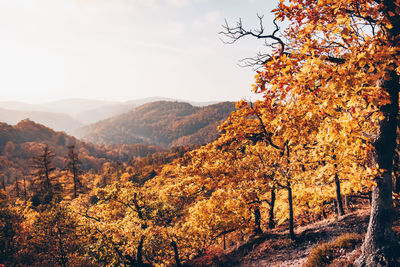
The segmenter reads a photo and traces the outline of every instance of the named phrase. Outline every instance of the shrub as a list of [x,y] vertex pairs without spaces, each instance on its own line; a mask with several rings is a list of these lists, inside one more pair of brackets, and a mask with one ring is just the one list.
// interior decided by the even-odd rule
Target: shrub
[[330,264],[333,260],[341,255],[344,251],[353,249],[362,242],[362,236],[358,234],[350,233],[338,237],[338,238],[331,242],[323,243],[313,249],[310,253],[304,266],[309,267],[322,266],[326,266]]
[[340,236],[332,242],[335,247],[346,249],[354,249],[357,245],[361,243],[363,238],[360,234],[352,233],[348,233]]

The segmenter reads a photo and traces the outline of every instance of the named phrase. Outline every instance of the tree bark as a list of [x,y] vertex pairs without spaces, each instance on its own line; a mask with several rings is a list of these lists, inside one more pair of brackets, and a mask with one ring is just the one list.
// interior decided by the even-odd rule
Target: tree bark
[[343,206],[343,202],[341,193],[340,182],[338,174],[336,172],[335,177],[335,185],[336,193],[337,211],[337,215],[339,216],[343,216],[345,214]]
[[261,224],[261,213],[259,207],[256,207],[254,210],[255,227],[254,230],[255,234],[260,234],[262,233]]
[[271,197],[269,213],[269,225],[268,223],[269,229],[273,229],[275,227],[274,216],[274,209],[276,197],[275,189],[275,185],[274,185],[271,191]]
[[18,176],[16,176],[15,185],[16,197],[18,198],[20,197],[20,193],[19,180]]
[[287,181],[288,200],[289,208],[289,235],[291,240],[295,240],[296,238],[294,231],[294,220],[293,203],[293,199],[291,185],[289,181]]
[[390,79],[383,81],[381,85],[384,90],[389,93],[391,103],[380,108],[384,116],[379,126],[379,136],[374,143],[376,154],[376,161],[380,169],[384,170],[383,174],[375,178],[376,185],[373,189],[372,196],[372,202],[370,220],[366,236],[362,248],[362,253],[356,262],[356,266],[396,266],[396,253],[398,256],[398,248],[397,239],[392,229],[393,213],[392,184],[392,178],[393,160],[396,143],[396,134],[398,107],[399,79],[395,71],[389,71]]
[[397,150],[394,155],[394,159],[393,174],[394,172],[393,181],[393,192],[396,193],[400,193],[400,170],[399,168],[400,160]]
[[26,177],[27,176],[23,175],[23,179],[24,189],[24,198],[25,204],[27,201],[27,190],[26,181]]
[[175,241],[173,241],[172,240],[171,245],[173,248],[174,252],[174,256],[176,264],[177,267],[179,267],[183,265],[181,264],[179,254],[177,245]]
[[143,259],[143,245],[145,237],[146,236],[142,236],[138,245],[137,250],[137,257],[136,262],[137,260],[137,266],[142,267],[140,266],[144,266]]

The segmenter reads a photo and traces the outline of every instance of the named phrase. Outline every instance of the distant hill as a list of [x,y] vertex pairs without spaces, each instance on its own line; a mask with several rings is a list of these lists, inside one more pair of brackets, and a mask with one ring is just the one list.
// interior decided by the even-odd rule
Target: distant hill
[[109,118],[128,112],[138,106],[134,104],[109,104],[111,105],[107,105],[92,109],[84,111],[76,115],[76,118],[79,118],[79,120],[86,124],[90,124]]
[[[42,103],[40,104],[32,104],[14,101],[0,101],[0,109],[11,110],[16,111],[15,115],[11,115],[12,119],[8,119],[4,117],[0,117],[0,121],[13,124],[23,119],[28,118],[51,127],[57,130],[70,131],[84,125],[93,123],[131,111],[134,108],[147,103],[158,101],[177,101],[176,99],[160,97],[151,97],[147,98],[130,100],[123,102],[86,99],[66,99]],[[69,118],[56,119],[57,123],[51,123],[52,119],[45,120],[45,114],[31,113],[33,112],[60,113],[70,116]],[[217,103],[212,101],[208,102],[188,102],[195,106],[205,106]],[[71,118],[75,120],[74,124],[70,127],[70,122]],[[74,126],[77,121],[81,125]],[[28,112],[29,114],[21,112],[23,111]]]
[[108,101],[88,99],[65,99],[61,100],[49,102],[40,104],[40,106],[47,110],[54,112],[59,112],[68,114],[74,117],[82,112],[93,109],[100,108],[105,106],[119,104],[119,102],[115,101]]
[[227,118],[234,109],[235,105],[233,102],[224,102],[203,107],[192,106],[191,104],[182,102],[160,101],[143,105],[129,112],[82,128],[73,133],[77,136],[88,141],[99,144],[128,144],[143,143],[154,144],[166,147],[182,145],[191,145],[204,144],[210,142],[216,138],[218,134],[217,127],[221,122]]
[[65,99],[37,104],[31,104],[22,102],[12,101],[4,101],[0,102],[0,108],[8,109],[12,110],[35,111],[48,112],[63,113],[73,116],[87,110],[98,108],[103,106],[115,104],[120,103],[113,101],[106,101],[86,99]]
[[74,130],[83,126],[83,124],[79,120],[75,119],[70,116],[66,114],[60,113],[47,112],[35,111],[15,110],[11,110],[2,108],[0,108],[0,122],[4,122],[10,124],[16,124],[20,121],[28,118],[29,119],[41,124],[43,124],[56,130],[57,131],[61,131],[70,132]]
[[163,101],[174,102],[183,102],[188,103],[194,106],[202,107],[210,105],[220,103],[217,101],[207,101],[203,102],[199,101],[189,101],[178,99],[169,98],[161,97],[150,97],[141,99],[130,100],[122,103],[127,104],[132,104],[138,106],[153,102]]
[[155,146],[151,146],[143,144],[116,146],[100,146],[84,142],[62,132],[57,132],[43,125],[34,122],[30,120],[23,120],[14,126],[4,123],[0,123],[0,169],[5,167],[9,168],[12,167],[19,169],[27,168],[28,174],[31,159],[42,151],[42,144],[48,145],[51,151],[56,154],[54,161],[57,168],[64,168],[64,159],[67,154],[69,145],[75,144],[79,152],[79,156],[82,163],[82,167],[87,170],[92,169],[98,170],[105,162],[114,161],[123,161],[125,162],[137,157],[144,157],[163,150]]

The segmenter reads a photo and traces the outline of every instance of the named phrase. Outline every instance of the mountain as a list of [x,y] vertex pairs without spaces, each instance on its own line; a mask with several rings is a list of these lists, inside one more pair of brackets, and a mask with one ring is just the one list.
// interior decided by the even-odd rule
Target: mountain
[[[171,102],[176,101],[185,102],[187,101],[178,100],[170,98],[156,97],[148,97],[150,98],[137,99],[119,103],[109,104],[92,109],[84,111],[74,116],[81,121],[86,124],[90,124],[109,118],[117,116],[121,114],[126,113],[137,107],[148,103],[160,101],[169,101]],[[194,106],[201,107],[219,103],[215,101],[211,101],[207,102],[186,102]]]
[[235,107],[234,102],[224,102],[203,107],[197,107],[185,102],[158,101],[145,104],[127,113],[81,128],[74,132],[76,136],[88,141],[99,144],[128,144],[143,143],[154,144],[166,147],[182,145],[195,145],[207,143],[215,139],[218,135],[217,126],[228,117]]
[[13,110],[5,109],[0,107],[0,121],[10,124],[15,124],[22,120],[29,118],[29,119],[34,121],[38,123],[46,125],[56,130],[57,131],[61,131],[70,132],[74,130],[83,126],[83,124],[79,121],[66,114],[61,113],[57,113],[37,111]]
[[136,105],[132,103],[133,104],[113,104],[107,105],[92,109],[84,111],[76,115],[76,118],[79,118],[79,120],[86,124],[90,124],[109,118],[128,112],[138,106]]
[[15,110],[32,111],[46,111],[38,105],[36,104],[31,104],[23,102],[13,101],[1,101],[0,104],[0,108]]
[[[95,109],[110,105],[116,105],[120,103],[116,101],[107,101],[87,99],[64,99],[62,100],[48,102],[40,104],[40,106],[49,111],[55,112],[59,112],[68,114],[74,117],[79,114],[83,112],[88,110]],[[78,118],[80,117],[75,117]]]
[[115,101],[106,101],[86,99],[64,99],[62,100],[52,101],[39,104],[31,104],[22,102],[12,101],[4,101],[0,102],[0,108],[8,109],[12,110],[35,111],[47,112],[64,113],[73,116],[87,110],[98,108],[103,106],[115,104],[120,103]]
[[132,104],[138,106],[153,102],[163,101],[174,102],[183,102],[191,104],[193,106],[203,107],[206,106],[219,103],[217,102],[219,101],[208,101],[204,102],[198,101],[189,101],[178,99],[169,98],[161,97],[150,97],[146,98],[131,100],[124,102],[124,104]]
[[31,159],[42,152],[42,144],[48,145],[51,151],[55,153],[54,164],[60,169],[64,168],[65,157],[68,152],[68,146],[75,143],[83,169],[88,170],[90,169],[99,170],[105,162],[114,161],[121,161],[126,162],[134,158],[148,156],[156,152],[165,151],[160,148],[153,146],[142,144],[115,146],[100,146],[81,141],[63,132],[57,132],[43,125],[39,124],[27,119],[25,119],[14,126],[4,123],[0,123],[0,168],[11,167],[28,170],[31,165]]
[[[175,99],[160,97],[149,97],[140,99],[130,100],[123,102],[86,99],[81,99],[77,98],[73,99],[66,99],[38,104],[32,104],[14,101],[0,101],[0,109],[19,111],[10,116],[14,119],[4,119],[4,117],[0,117],[0,121],[13,124],[20,120],[27,118],[31,118],[31,119],[49,126],[55,129],[69,132],[74,129],[80,127],[84,124],[90,124],[131,111],[134,108],[147,103],[159,101],[179,101]],[[57,119],[55,124],[52,119],[45,120],[45,114],[33,114],[33,112],[62,113],[71,117],[72,118]],[[214,101],[210,101],[208,102],[187,102],[195,106],[199,106],[200,107],[218,103]],[[71,124],[68,122],[72,119],[76,120]],[[75,122],[79,122],[79,126],[75,126]],[[28,114],[21,111],[31,112]],[[65,120],[65,123],[60,122]],[[57,124],[64,124],[60,126]],[[56,115],[50,115],[53,117]]]

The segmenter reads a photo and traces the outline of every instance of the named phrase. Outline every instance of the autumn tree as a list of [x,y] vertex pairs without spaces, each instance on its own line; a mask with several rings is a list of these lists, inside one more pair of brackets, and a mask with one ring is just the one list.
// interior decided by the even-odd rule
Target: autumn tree
[[[262,185],[260,181],[265,180],[266,189],[271,190],[271,200],[265,199],[261,200],[267,202],[270,206],[272,212],[270,214],[270,225],[272,224],[271,219],[273,212],[276,188],[284,189],[287,193],[287,203],[288,207],[287,218],[289,222],[289,232],[291,239],[295,239],[294,226],[294,208],[293,200],[296,196],[294,194],[293,186],[297,185],[299,179],[299,175],[295,176],[299,171],[300,159],[305,157],[298,156],[301,147],[302,141],[295,136],[296,131],[292,131],[290,126],[296,126],[299,120],[293,117],[289,122],[286,118],[273,115],[282,113],[281,105],[276,105],[272,108],[266,107],[264,103],[258,101],[253,104],[245,101],[237,102],[238,110],[231,114],[230,118],[219,127],[224,133],[220,138],[226,142],[230,143],[240,141],[242,146],[241,150],[246,152],[246,165],[253,164],[257,164],[261,167],[258,168],[262,178],[255,184]],[[315,124],[310,123],[309,128]],[[255,199],[252,202],[260,200]]]
[[[265,33],[261,18],[261,29],[257,31],[245,29],[241,21],[235,26],[226,25],[224,35],[234,42],[248,35],[265,40],[272,48],[271,54],[261,54],[249,62],[264,65],[262,70],[258,72],[254,91],[263,94],[268,105],[274,105],[270,98],[286,103],[286,114],[302,114],[306,111],[317,115],[320,120],[337,115],[341,125],[332,124],[324,134],[333,139],[339,134],[351,135],[354,140],[362,139],[373,154],[368,167],[375,169],[371,214],[367,234],[362,247],[362,254],[356,262],[358,266],[395,266],[395,250],[398,246],[392,227],[393,213],[392,188],[392,175],[394,152],[396,144],[396,133],[399,104],[398,98],[399,86],[399,62],[400,4],[397,0],[351,0],[339,1],[327,0],[321,1],[295,0],[287,2],[282,0],[274,11],[276,29],[270,34]],[[278,25],[279,21],[287,21],[288,28],[281,33]],[[341,145],[348,148],[354,147],[354,141]],[[299,134],[306,137],[307,132],[300,129]]]
[[60,190],[60,186],[55,180],[54,172],[56,169],[53,165],[53,159],[55,155],[49,148],[47,145],[44,145],[40,154],[32,158],[33,166],[32,164],[33,169],[34,167],[33,178],[31,182],[32,191],[33,189],[32,201],[35,206],[42,204],[50,204],[55,197],[59,195]]
[[12,157],[16,149],[16,148],[15,144],[11,141],[8,141],[5,146],[3,151],[4,155],[6,155],[8,157]]
[[65,159],[66,167],[67,170],[72,174],[73,180],[73,186],[74,198],[76,198],[78,194],[78,190],[83,186],[79,177],[81,171],[80,167],[81,163],[74,144],[72,145],[68,146],[68,153]]
[[10,265],[14,261],[15,255],[17,252],[17,246],[16,237],[18,230],[19,224],[21,220],[21,216],[16,209],[12,206],[11,201],[3,190],[0,190],[0,265],[3,264]]
[[84,258],[82,238],[80,228],[70,210],[65,204],[56,203],[44,211],[40,212],[33,209],[25,209],[24,214],[25,220],[22,224],[21,229],[18,255],[20,265],[49,266],[59,266],[63,267],[70,266],[89,266],[89,261]]
[[[160,174],[149,183],[156,188],[160,188],[160,198],[184,213],[183,232],[184,243],[195,251],[203,252],[210,246],[215,244],[222,238],[237,235],[241,233],[261,233],[266,208],[265,204],[269,205],[268,216],[268,223],[271,229],[274,225],[275,185],[272,177],[274,169],[268,163],[262,164],[268,157],[264,149],[269,149],[262,142],[256,146],[250,138],[250,130],[242,134],[242,132],[233,135],[224,128],[226,132],[216,141],[187,153],[183,158],[165,167]],[[234,113],[225,124],[239,126],[244,125],[240,111],[238,115]],[[251,124],[246,124],[247,128],[251,128]]]
[[171,265],[171,261],[180,264],[179,247],[181,242],[174,238],[174,233],[169,229],[175,220],[176,212],[167,204],[159,200],[157,194],[144,187],[140,188],[131,182],[127,182],[123,184],[116,182],[101,189],[95,189],[96,202],[90,204],[83,196],[73,201],[73,209],[78,215],[88,245],[86,249],[88,255],[97,262],[104,263],[108,266],[148,266],[148,263],[166,264]]

